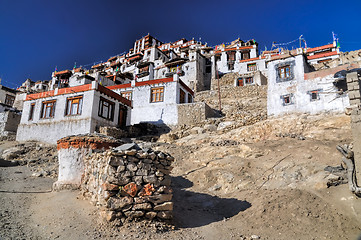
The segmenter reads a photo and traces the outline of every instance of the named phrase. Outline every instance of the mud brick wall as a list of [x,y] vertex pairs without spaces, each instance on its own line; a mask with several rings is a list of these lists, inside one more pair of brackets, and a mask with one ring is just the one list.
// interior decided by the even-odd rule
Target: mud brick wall
[[172,169],[171,165],[174,160],[172,156],[161,152],[149,150],[148,152],[134,150],[118,151],[114,149],[99,153],[95,153],[85,158],[84,162],[85,168],[81,186],[82,193],[85,197],[90,198],[92,203],[100,207],[102,217],[107,221],[141,218],[163,220],[168,220],[172,218],[173,205],[172,198],[172,191],[170,187],[171,182],[170,173]]

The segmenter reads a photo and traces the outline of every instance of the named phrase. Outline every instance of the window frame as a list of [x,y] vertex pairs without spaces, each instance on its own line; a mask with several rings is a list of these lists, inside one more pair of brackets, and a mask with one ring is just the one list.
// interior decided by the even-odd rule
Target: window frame
[[[66,100],[65,116],[75,116],[80,115],[82,114],[83,96],[84,95],[78,95],[80,96],[68,97]],[[74,103],[73,102],[73,101],[78,100],[78,104],[76,113],[74,115],[72,112],[73,107],[72,107]],[[69,101],[70,103],[70,109],[69,106]]]
[[[98,116],[102,118],[107,120],[114,121],[114,115],[115,107],[115,103],[103,97],[100,97],[99,102],[98,112]],[[104,107],[107,107],[108,109],[106,116],[105,117],[104,111]]]
[[164,92],[165,88],[164,86],[162,87],[154,87],[149,90],[151,90],[150,93],[150,103],[152,103],[163,102],[164,100]]
[[[40,119],[49,119],[54,118],[55,114],[56,100],[57,99],[55,99],[51,100],[43,101],[42,104],[41,110]],[[50,108],[49,116],[45,116],[47,115],[47,109]],[[50,105],[48,107],[48,104],[52,104]]]
[[[310,102],[316,101],[320,100],[320,92],[322,92],[322,89],[315,89],[317,90],[312,90],[307,92],[310,96]],[[314,95],[312,94],[316,94],[316,98],[313,98]]]
[[[282,105],[285,106],[291,105],[294,104],[293,98],[293,94],[292,93],[290,94],[281,95],[280,97],[282,101]],[[288,99],[288,101],[285,100]]]
[[[294,80],[294,71],[295,61],[293,60],[294,61],[289,61],[275,65],[276,75],[276,81],[277,83],[289,81]],[[288,68],[288,72],[287,70]]]
[[257,71],[257,63],[251,63],[247,64],[247,71],[250,72]]
[[15,96],[8,94],[6,94],[4,104],[11,106],[13,106],[13,105],[15,101]]
[[254,81],[253,77],[245,77],[244,80],[244,85],[250,85],[254,84]]
[[186,93],[183,89],[179,88],[180,91],[178,92],[180,93],[179,98],[179,103],[181,104],[186,103]]
[[35,107],[36,103],[34,102],[32,103],[30,103],[29,114],[28,121],[32,121],[34,119],[34,115]]
[[126,92],[121,92],[121,95],[122,97],[127,99],[131,101],[132,99],[132,91],[124,91]]

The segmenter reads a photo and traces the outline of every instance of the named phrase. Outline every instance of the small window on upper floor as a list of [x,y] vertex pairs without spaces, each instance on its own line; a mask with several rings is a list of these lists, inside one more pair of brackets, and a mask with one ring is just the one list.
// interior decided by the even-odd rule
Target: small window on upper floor
[[14,96],[7,94],[6,95],[5,100],[5,104],[12,106],[14,104],[15,98]]
[[282,79],[289,78],[291,76],[290,73],[291,72],[290,69],[290,65],[286,65],[278,68],[279,76]]
[[247,71],[256,71],[257,69],[257,64],[255,63],[250,63],[252,64],[247,64]]
[[121,92],[121,96],[129,100],[132,100],[132,91],[129,91],[125,92]]

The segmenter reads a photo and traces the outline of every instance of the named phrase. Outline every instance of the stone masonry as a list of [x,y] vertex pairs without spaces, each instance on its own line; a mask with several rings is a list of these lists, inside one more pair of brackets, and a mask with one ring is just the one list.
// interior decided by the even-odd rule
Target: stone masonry
[[100,208],[103,219],[110,221],[117,219],[123,220],[142,219],[156,219],[165,221],[172,218],[172,212],[173,208],[171,182],[170,171],[172,170],[171,163],[175,160],[172,156],[158,151],[146,150],[121,150],[123,146],[100,153],[94,153],[88,156],[84,160],[84,174],[82,180],[81,189],[84,196],[90,199],[92,203]]
[[97,135],[93,134],[88,134],[86,135],[81,135],[66,137],[61,139],[57,141],[58,156],[59,164],[59,172],[58,179],[53,185],[53,190],[72,189],[78,189],[80,185],[84,171],[84,160],[85,156],[89,155],[94,151],[103,151],[112,147],[120,146],[121,142],[120,141],[110,137]]
[[346,77],[347,79],[347,85],[349,93],[350,104],[352,108],[351,119],[351,125],[353,137],[354,144],[353,146],[356,176],[359,185],[361,181],[361,104],[360,89],[361,71],[359,72],[354,72],[348,73]]

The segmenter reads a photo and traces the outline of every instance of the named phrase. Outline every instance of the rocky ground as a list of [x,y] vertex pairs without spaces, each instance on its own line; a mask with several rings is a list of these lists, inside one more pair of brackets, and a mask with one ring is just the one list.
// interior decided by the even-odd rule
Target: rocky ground
[[[52,192],[51,187],[56,178],[56,152],[54,146],[31,142],[23,144],[5,141],[1,142],[0,151],[6,160],[0,163],[0,239],[355,239],[361,231],[361,201],[349,192],[347,184],[343,184],[344,171],[340,170],[341,156],[335,148],[337,144],[346,144],[351,143],[349,117],[344,115],[336,116],[325,115],[313,116],[300,115],[260,121],[256,124],[248,126],[223,128],[212,124],[187,130],[189,135],[175,139],[168,136],[178,131],[163,136],[156,142],[151,145],[155,149],[171,153],[176,159],[172,173],[175,205],[174,214],[174,227],[150,222],[127,223],[123,226],[109,226],[101,223],[95,207],[81,197],[77,191]],[[19,166],[9,166],[19,162]]]
[[[356,239],[361,232],[361,201],[349,191],[345,175],[341,162],[341,154],[336,151],[336,144],[351,144],[350,117],[345,115],[295,115],[266,119],[266,88],[254,86],[239,88],[232,87],[235,75],[223,76],[220,86],[221,90],[223,118],[210,119],[195,126],[178,126],[169,133],[158,136],[138,137],[138,141],[152,141],[144,144],[158,150],[170,153],[176,159],[172,173],[172,185],[174,192],[174,224],[170,225],[151,222],[126,223],[122,226],[101,223],[97,209],[86,200],[76,191],[52,192],[52,184],[57,180],[57,152],[55,146],[32,142],[20,143],[12,141],[0,141],[0,239],[208,239]],[[206,102],[215,109],[218,105],[218,91],[213,90],[197,93],[196,100]]]

